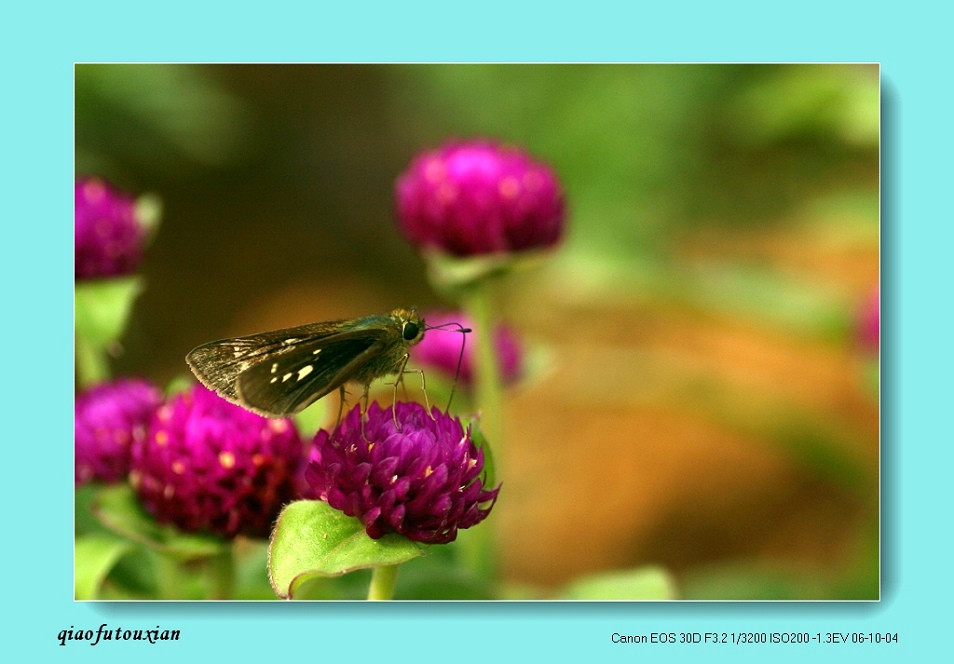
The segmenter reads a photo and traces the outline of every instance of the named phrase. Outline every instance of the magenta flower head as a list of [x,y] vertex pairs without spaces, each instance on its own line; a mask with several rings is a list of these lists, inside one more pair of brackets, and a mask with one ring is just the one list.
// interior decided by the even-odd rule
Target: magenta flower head
[[878,352],[880,341],[880,296],[879,289],[875,289],[864,301],[859,311],[857,323],[857,333],[860,344],[864,350],[874,353]]
[[[474,526],[488,516],[499,491],[485,489],[481,476],[485,458],[459,420],[434,409],[429,413],[420,403],[396,403],[396,412],[373,403],[368,407],[362,433],[361,410],[358,405],[342,419],[333,435],[322,429],[316,436],[306,476],[315,496],[348,515],[359,518],[371,538],[377,539],[394,531],[414,541],[430,544],[448,543],[456,539],[458,530]],[[395,426],[395,416],[401,428]]]
[[153,414],[162,401],[162,395],[159,389],[144,379],[126,378],[98,385],[79,395],[75,403],[75,483],[80,484],[93,481],[114,482],[125,478],[130,468],[131,448],[134,442],[145,440],[148,424]]
[[512,252],[552,247],[561,239],[564,223],[564,200],[559,181],[548,166],[534,161],[523,151],[486,141],[447,144],[436,150],[419,155],[398,179],[396,185],[396,204],[398,220],[406,237],[421,248],[434,249],[457,256]]
[[86,178],[75,181],[75,276],[77,280],[125,275],[134,271],[139,267],[148,233],[146,227],[136,216],[135,200],[101,180],[92,178]]
[[161,406],[151,420],[147,438],[133,447],[131,480],[144,506],[161,523],[171,523],[186,532],[211,532],[227,538],[240,534],[255,537],[266,537],[283,504],[297,497],[295,475],[303,459],[303,445],[291,420],[265,418],[226,401],[198,384]]
[[[425,368],[433,368],[451,377],[455,376],[460,360],[460,369],[458,379],[463,386],[470,387],[474,382],[476,339],[481,332],[476,329],[468,317],[461,313],[437,313],[431,312],[424,316],[429,328],[455,322],[474,331],[467,334],[463,357],[461,359],[461,345],[464,341],[460,333],[451,327],[440,330],[429,331],[424,338],[411,352],[415,365]],[[515,333],[505,326],[499,325],[494,332],[494,345],[501,379],[504,384],[513,384],[521,378],[523,367],[523,349]]]

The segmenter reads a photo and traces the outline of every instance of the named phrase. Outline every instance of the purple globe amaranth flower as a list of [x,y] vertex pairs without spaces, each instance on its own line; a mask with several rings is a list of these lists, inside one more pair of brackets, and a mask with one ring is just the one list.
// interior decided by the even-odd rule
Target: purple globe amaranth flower
[[93,481],[115,482],[124,478],[130,470],[131,449],[133,442],[145,440],[148,424],[153,414],[162,401],[162,392],[146,380],[135,378],[124,378],[95,386],[79,395],[75,403],[75,483],[80,484]]
[[102,180],[91,178],[81,178],[75,182],[75,278],[79,280],[124,275],[135,271],[140,265],[148,232],[141,220],[137,218],[135,200],[130,196],[117,190]]
[[[429,413],[421,404],[400,402],[395,405],[395,413],[374,403],[368,408],[363,426],[360,406],[356,406],[342,419],[333,435],[322,429],[316,436],[305,476],[316,497],[362,522],[368,535],[374,540],[394,531],[414,541],[431,544],[447,543],[456,539],[458,530],[474,526],[489,515],[500,488],[486,489],[480,476],[484,465],[483,453],[475,444],[459,420],[434,409]],[[401,428],[395,426],[395,416]]]
[[[462,339],[460,333],[449,327],[444,330],[431,330],[426,333],[424,339],[412,349],[411,354],[416,365],[434,368],[452,377],[457,373],[458,363],[460,361],[459,382],[466,387],[473,385],[475,372],[476,337],[482,332],[474,328],[472,321],[461,313],[428,312],[424,317],[429,328],[455,322],[474,331],[467,336],[462,359],[461,350]],[[514,383],[521,378],[523,367],[523,349],[515,333],[503,325],[499,325],[494,332],[494,344],[501,380],[505,385]]]
[[561,239],[565,216],[564,198],[558,179],[547,165],[533,161],[524,151],[487,141],[476,141],[449,144],[416,157],[396,182],[396,210],[401,229],[409,240],[425,249],[436,249],[457,256],[512,252],[552,247]]
[[291,420],[265,418],[226,401],[204,387],[196,385],[160,407],[151,420],[147,438],[133,446],[131,480],[144,506],[159,522],[170,523],[187,532],[212,532],[227,538],[240,534],[255,537],[266,537],[283,504],[297,497],[296,474],[303,461],[303,444]]

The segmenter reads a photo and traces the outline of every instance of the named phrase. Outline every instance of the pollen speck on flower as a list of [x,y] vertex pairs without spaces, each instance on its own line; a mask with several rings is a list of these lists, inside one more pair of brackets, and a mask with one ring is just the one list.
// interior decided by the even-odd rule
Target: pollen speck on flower
[[258,466],[262,466],[266,460],[263,454],[254,454],[252,457],[252,461],[253,465]]
[[168,442],[168,433],[163,430],[158,430],[155,435],[155,441],[158,446],[165,446]]
[[160,407],[157,413],[157,416],[160,422],[166,423],[170,420],[172,412],[170,406],[167,404]]
[[288,429],[289,426],[287,420],[277,419],[269,420],[269,428],[276,433],[285,433]]
[[499,191],[502,197],[506,199],[515,199],[519,193],[520,188],[519,184],[515,178],[511,176],[512,177],[507,177],[502,180],[499,185]]
[[186,468],[185,463],[181,460],[176,460],[170,465],[173,472],[180,475],[184,473]]
[[430,476],[433,472],[433,469],[429,464],[424,471],[424,474],[425,478]]
[[424,167],[424,175],[427,180],[433,183],[436,183],[445,177],[446,169],[441,161],[437,159],[431,159]]
[[227,469],[231,468],[235,466],[235,455],[230,452],[223,451],[219,453],[218,458],[219,458],[219,462],[223,467]]
[[171,499],[175,493],[175,487],[170,484],[166,484],[163,489],[163,497],[167,500]]

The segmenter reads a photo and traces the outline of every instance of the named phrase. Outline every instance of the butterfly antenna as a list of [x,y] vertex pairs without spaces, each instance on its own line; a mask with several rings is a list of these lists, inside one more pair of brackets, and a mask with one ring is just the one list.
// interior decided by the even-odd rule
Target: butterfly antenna
[[445,412],[449,412],[453,399],[458,381],[464,355],[467,334],[472,332],[472,329],[465,327],[459,323],[455,322],[452,322],[428,328],[429,329],[439,329],[456,326],[462,335],[462,342],[454,378],[450,392],[447,405]]
[[462,335],[462,341],[457,366],[455,372],[455,376],[450,393],[446,410],[446,412],[449,412],[458,381],[463,358],[464,356],[466,340],[466,335],[472,331],[471,329],[459,326],[460,331]]

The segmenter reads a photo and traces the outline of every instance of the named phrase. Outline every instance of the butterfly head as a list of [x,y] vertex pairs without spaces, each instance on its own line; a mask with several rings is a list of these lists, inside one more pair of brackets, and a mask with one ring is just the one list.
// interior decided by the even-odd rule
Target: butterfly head
[[421,341],[427,328],[425,322],[414,309],[395,309],[390,314],[390,316],[400,331],[401,336],[406,344],[413,345]]

